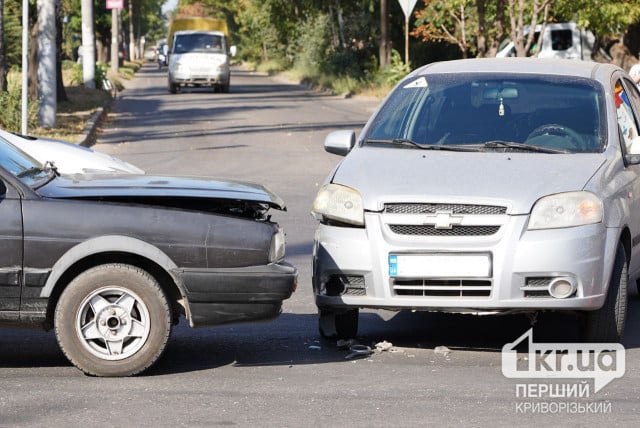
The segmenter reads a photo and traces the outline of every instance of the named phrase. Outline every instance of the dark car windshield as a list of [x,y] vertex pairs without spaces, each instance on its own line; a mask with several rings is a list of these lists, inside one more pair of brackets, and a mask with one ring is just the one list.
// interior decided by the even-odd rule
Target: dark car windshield
[[[532,75],[482,74],[436,74],[416,77],[406,80],[397,87],[376,116],[365,136],[365,141],[374,141],[378,144],[387,141],[409,140],[420,145],[460,145],[477,147],[479,151],[532,151],[522,145],[533,147],[536,152],[555,153],[580,152],[602,152],[605,143],[604,99],[602,87],[596,82],[583,78]],[[388,147],[404,147],[397,144],[389,144]]]
[[0,165],[9,172],[26,184],[32,187],[36,186],[40,183],[50,178],[50,174],[46,168],[36,160],[31,157],[0,137]]
[[193,33],[195,34],[186,34],[176,35],[175,40],[175,53],[179,54],[183,53],[198,52],[203,52],[224,53],[224,49],[222,36],[218,35]]

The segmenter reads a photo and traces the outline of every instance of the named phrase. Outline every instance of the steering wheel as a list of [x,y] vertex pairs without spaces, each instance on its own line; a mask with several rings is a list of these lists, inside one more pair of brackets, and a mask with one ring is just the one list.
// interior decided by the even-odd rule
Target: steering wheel
[[566,139],[570,142],[572,150],[580,150],[584,149],[584,141],[580,135],[572,129],[560,124],[545,124],[536,128],[527,136],[526,141],[544,135],[551,135],[560,137]]

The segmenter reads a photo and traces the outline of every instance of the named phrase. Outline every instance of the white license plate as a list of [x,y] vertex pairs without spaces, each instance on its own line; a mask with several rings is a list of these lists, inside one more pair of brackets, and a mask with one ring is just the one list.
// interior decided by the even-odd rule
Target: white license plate
[[407,254],[397,255],[391,254],[389,257],[389,276],[394,277],[488,277],[491,275],[491,263],[489,254]]

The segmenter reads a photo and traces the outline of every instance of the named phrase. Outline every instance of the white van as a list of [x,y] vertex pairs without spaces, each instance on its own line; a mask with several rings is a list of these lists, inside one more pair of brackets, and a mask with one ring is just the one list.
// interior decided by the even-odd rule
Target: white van
[[[556,58],[586,60],[591,60],[592,51],[596,37],[589,31],[579,28],[576,23],[571,22],[569,23],[550,23],[545,26],[541,48],[538,54],[538,58]],[[495,56],[500,58],[516,56],[515,47],[513,41],[509,41]],[[537,24],[534,41],[538,39],[542,26]],[[529,33],[529,29],[525,29],[525,34]]]
[[216,31],[178,31],[174,33],[169,53],[168,88],[171,93],[176,93],[180,87],[212,87],[217,92],[229,92],[230,82],[230,74],[229,57],[235,55],[235,47],[228,48],[226,35],[222,32]]

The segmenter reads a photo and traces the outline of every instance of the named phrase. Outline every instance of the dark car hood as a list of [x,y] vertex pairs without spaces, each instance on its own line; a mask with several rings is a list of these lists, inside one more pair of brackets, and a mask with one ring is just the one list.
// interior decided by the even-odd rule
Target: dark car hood
[[71,199],[116,198],[120,197],[135,198],[185,198],[203,200],[228,200],[254,202],[266,204],[273,208],[287,210],[283,200],[264,186],[259,184],[236,181],[225,181],[207,178],[158,176],[125,174],[121,175],[62,175],[36,191],[43,197]]

